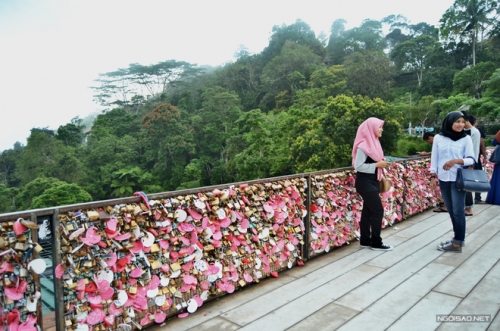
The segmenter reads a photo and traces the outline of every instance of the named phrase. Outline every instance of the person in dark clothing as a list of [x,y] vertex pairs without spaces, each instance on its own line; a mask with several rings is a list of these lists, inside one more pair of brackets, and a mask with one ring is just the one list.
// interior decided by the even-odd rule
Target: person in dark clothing
[[[486,148],[484,140],[486,137],[485,133],[483,129],[479,127],[476,118],[470,114],[469,119],[470,123],[479,131],[480,135],[480,151],[479,158],[477,161],[476,165],[476,169],[482,169],[483,165],[485,165],[487,161],[486,150]],[[477,204],[482,203],[481,193],[479,192],[475,192],[474,201]],[[481,157],[482,155],[482,159],[481,161]]]
[[[435,134],[430,132],[425,132],[422,138],[425,141],[431,145],[432,145]],[[431,154],[431,152],[416,152],[421,156],[430,156]]]
[[384,121],[374,117],[371,117],[364,121],[358,128],[352,151],[352,164],[356,172],[355,186],[357,191],[363,199],[363,207],[360,222],[360,243],[361,247],[366,248],[371,247],[372,250],[389,251],[393,249],[393,247],[382,242],[381,233],[382,222],[384,214],[384,210],[380,196],[380,188],[379,183],[382,178],[383,169],[391,165],[385,161],[384,154],[379,139],[382,135]]

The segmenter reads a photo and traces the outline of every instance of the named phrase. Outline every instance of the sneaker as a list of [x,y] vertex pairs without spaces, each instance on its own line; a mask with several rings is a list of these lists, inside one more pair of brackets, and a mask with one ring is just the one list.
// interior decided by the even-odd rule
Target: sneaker
[[360,244],[360,247],[363,248],[369,248],[372,247],[368,244]]
[[462,252],[462,246],[455,247],[452,242],[448,242],[448,243],[442,246],[438,246],[437,250],[444,251],[460,253]]
[[371,247],[372,250],[381,251],[389,251],[393,250],[393,247],[389,245],[384,244],[380,244],[382,245],[375,247]]
[[[446,245],[451,242],[451,240],[449,240],[447,241],[442,242],[438,245],[439,246],[437,247]],[[465,247],[465,243],[464,243],[460,245],[463,247]]]

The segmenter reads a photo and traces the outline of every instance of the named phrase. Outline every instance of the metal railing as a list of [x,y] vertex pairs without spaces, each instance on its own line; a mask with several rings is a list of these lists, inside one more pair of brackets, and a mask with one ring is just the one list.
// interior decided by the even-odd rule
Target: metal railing
[[[353,187],[354,172],[351,167],[270,178],[184,190],[159,193],[146,195],[149,201],[161,201],[157,206],[137,213],[134,223],[138,223],[138,215],[144,214],[146,219],[141,219],[140,231],[142,236],[148,232],[161,232],[152,220],[172,220],[170,230],[179,232],[171,211],[167,211],[167,203],[180,200],[177,210],[193,211],[197,196],[206,203],[210,212],[203,208],[210,222],[219,222],[222,218],[217,218],[216,208],[232,214],[232,227],[222,226],[222,244],[217,240],[207,239],[206,229],[198,234],[202,259],[211,263],[216,257],[233,255],[232,261],[239,260],[240,266],[224,265],[223,270],[240,282],[223,281],[220,277],[215,281],[209,282],[208,301],[247,284],[251,278],[258,282],[259,271],[263,278],[312,258],[346,242],[356,239],[356,216],[359,211],[359,200]],[[76,283],[72,279],[85,279],[86,285],[93,280],[81,276],[75,261],[76,243],[88,252],[117,253],[123,260],[122,246],[113,239],[107,240],[101,245],[85,246],[76,238],[69,244],[69,233],[76,229],[68,222],[78,218],[80,226],[85,226],[86,232],[92,225],[102,230],[111,216],[124,217],[134,214],[133,208],[140,208],[145,201],[139,196],[63,206],[0,214],[0,221],[8,231],[17,219],[29,219],[39,225],[39,229],[29,231],[29,240],[39,243],[39,230],[44,228],[41,254],[33,253],[33,258],[52,258],[51,269],[54,286],[56,321],[57,330],[63,330],[74,322],[82,301],[76,298]],[[437,196],[413,197],[411,203],[405,201],[408,194],[425,188],[415,188],[414,179],[427,180],[427,158],[408,158],[394,163],[387,175],[393,180],[394,188],[389,195],[383,196],[389,225],[437,204]],[[196,294],[206,293],[196,286],[185,292],[175,291],[177,278],[173,278],[173,268],[163,272],[171,276],[169,284],[162,288],[171,290],[166,296],[174,301],[166,310],[168,317],[186,310],[186,303]],[[125,278],[140,262],[129,262],[126,272],[116,272],[112,283],[115,300],[117,292],[126,289],[130,298],[135,283],[129,286]],[[146,311],[139,310],[143,320],[149,317],[152,322],[155,313],[162,317],[159,306],[154,307],[153,298],[149,297]],[[155,245],[162,238],[169,238],[170,248],[164,249],[166,255],[179,251],[180,245],[166,233],[155,239]],[[219,205],[212,204],[217,194],[231,192],[231,202],[221,200]],[[29,279],[36,283],[35,289],[41,289],[40,277],[51,278],[47,274],[37,275],[31,273]],[[165,275],[150,265],[149,278],[139,278],[139,282],[148,283],[153,275]],[[138,321],[123,313],[120,322],[138,325]],[[144,263],[154,262],[159,254],[144,253]],[[41,325],[42,303],[50,307],[50,300],[40,300],[37,315]],[[232,246],[228,239],[238,237],[244,248]],[[208,278],[201,272],[195,272],[199,285]],[[190,221],[199,230],[202,222],[193,215]],[[86,263],[95,264],[97,257],[81,257]],[[240,222],[242,218],[250,221],[250,227],[243,229]],[[164,264],[172,266],[177,263],[170,255]],[[64,277],[57,277],[57,265],[66,272]],[[109,312],[112,304],[104,299],[103,309]],[[89,217],[89,211],[97,211],[99,216],[96,220]],[[122,248],[114,250],[108,245],[104,247],[106,241]],[[267,271],[262,260],[273,260]],[[119,321],[114,321],[111,327],[118,329]],[[348,201],[345,205],[335,202],[333,197],[339,201]],[[261,240],[262,232],[272,232]],[[217,241],[223,248],[211,247]],[[283,248],[279,239],[290,245]],[[270,212],[269,205],[272,201],[275,209]],[[194,247],[197,243],[191,242],[185,246]],[[132,223],[123,222],[124,229]],[[259,260],[264,268],[257,268]],[[417,209],[411,206],[416,203],[420,205]],[[121,208],[125,210],[122,214],[116,211]],[[252,270],[254,277],[248,277]],[[131,240],[127,245],[134,246]],[[248,211],[246,207],[256,209]]]

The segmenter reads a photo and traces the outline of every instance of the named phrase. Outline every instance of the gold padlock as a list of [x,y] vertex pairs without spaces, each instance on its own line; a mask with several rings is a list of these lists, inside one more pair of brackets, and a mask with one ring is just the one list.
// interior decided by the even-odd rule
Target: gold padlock
[[181,267],[179,263],[172,263],[171,265],[170,263],[170,268],[171,268],[173,272],[180,270]]
[[25,234],[21,234],[23,235],[17,236],[17,241],[21,242],[25,242],[27,240],[27,236]]
[[43,247],[37,243],[35,247],[34,246],[34,250],[36,253],[40,253],[43,249]]
[[87,213],[87,217],[88,217],[90,221],[94,221],[99,219],[99,213],[95,211],[91,210],[90,209]]
[[151,268],[154,270],[161,268],[162,265],[160,261],[156,260],[155,261],[154,260],[152,264],[151,262]]
[[150,251],[151,253],[155,253],[160,251],[160,247],[158,243],[155,243],[151,246]]

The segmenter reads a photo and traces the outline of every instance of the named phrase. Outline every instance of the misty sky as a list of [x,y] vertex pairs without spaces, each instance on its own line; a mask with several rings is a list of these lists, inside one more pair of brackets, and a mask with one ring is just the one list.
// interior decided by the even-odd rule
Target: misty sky
[[398,0],[254,0],[250,1],[224,0],[171,1],[167,0],[130,1],[120,0],[0,0],[0,109],[2,116],[0,123],[0,152],[11,148],[17,140],[24,145],[32,127],[55,129],[70,122],[76,116],[84,117],[100,109],[92,100],[92,92],[89,88],[99,74],[126,67],[133,62],[148,65],[172,59],[200,65],[206,64],[216,66],[233,60],[234,54],[242,44],[252,53],[259,53],[266,47],[274,25],[291,24],[300,19],[309,25],[317,35],[323,31],[328,35],[332,23],[339,18],[345,19],[347,29],[359,26],[363,19],[379,20],[391,14],[400,14],[408,18],[411,24],[422,22],[436,25],[444,12],[453,4],[453,0],[422,0],[418,1]]

